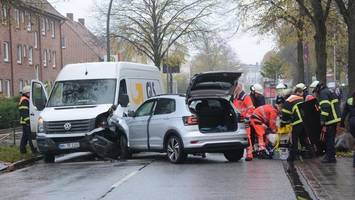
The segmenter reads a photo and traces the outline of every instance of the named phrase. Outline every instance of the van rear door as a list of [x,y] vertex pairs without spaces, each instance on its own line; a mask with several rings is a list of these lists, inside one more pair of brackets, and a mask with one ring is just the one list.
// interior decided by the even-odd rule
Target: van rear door
[[30,118],[31,132],[37,132],[37,124],[39,116],[39,113],[44,109],[48,99],[48,96],[44,86],[43,83],[37,80],[32,80],[31,83],[30,102]]

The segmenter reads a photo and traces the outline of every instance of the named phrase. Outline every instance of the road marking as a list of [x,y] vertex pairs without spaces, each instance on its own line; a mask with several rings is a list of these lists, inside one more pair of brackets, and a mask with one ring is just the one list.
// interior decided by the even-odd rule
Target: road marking
[[139,172],[139,170],[135,170],[137,171],[134,171],[127,175],[122,179],[118,181],[111,186],[111,190],[119,186],[129,179],[130,178],[135,175]]

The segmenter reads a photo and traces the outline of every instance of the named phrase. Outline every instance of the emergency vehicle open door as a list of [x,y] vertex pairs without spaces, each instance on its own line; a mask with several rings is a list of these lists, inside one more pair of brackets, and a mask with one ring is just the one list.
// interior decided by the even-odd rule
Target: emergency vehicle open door
[[40,112],[44,109],[48,99],[48,96],[44,86],[43,83],[37,80],[32,80],[31,82],[30,101],[30,110],[29,108],[30,114],[30,118],[31,132],[37,133],[37,126],[39,115]]

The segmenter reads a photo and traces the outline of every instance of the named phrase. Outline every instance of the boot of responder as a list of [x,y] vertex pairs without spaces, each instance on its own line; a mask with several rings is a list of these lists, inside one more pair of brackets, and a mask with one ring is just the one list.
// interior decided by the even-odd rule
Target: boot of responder
[[252,146],[248,146],[247,149],[245,161],[252,161],[253,159],[253,150]]

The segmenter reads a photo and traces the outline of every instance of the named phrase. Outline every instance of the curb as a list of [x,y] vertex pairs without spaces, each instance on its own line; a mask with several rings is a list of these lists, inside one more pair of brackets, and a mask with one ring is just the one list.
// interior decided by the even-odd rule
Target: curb
[[29,158],[31,159],[24,160],[20,160],[0,170],[0,174],[17,170],[32,164],[44,158],[43,157],[42,155],[38,155],[40,156]]

